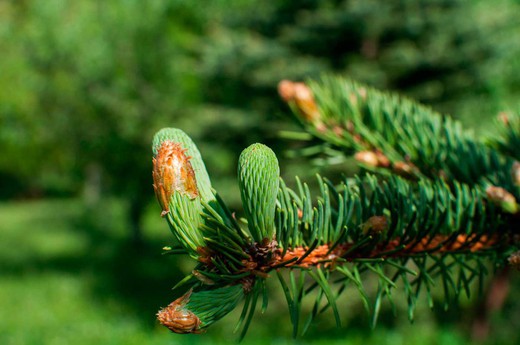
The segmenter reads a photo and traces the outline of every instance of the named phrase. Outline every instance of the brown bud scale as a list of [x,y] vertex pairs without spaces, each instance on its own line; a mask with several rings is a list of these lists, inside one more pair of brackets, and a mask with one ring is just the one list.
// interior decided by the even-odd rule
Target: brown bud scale
[[355,160],[356,160],[361,163],[367,165],[367,166],[376,167],[379,165],[379,161],[376,153],[372,151],[358,151],[354,156]]
[[185,155],[186,151],[180,144],[169,141],[164,141],[161,145],[155,158],[153,158],[153,170],[152,174],[154,183],[153,185],[156,196],[163,210],[161,214],[163,216],[169,212],[169,201],[172,195],[176,192],[186,195],[193,199],[198,196],[198,192],[194,170],[189,160],[191,157]]
[[364,233],[379,234],[385,232],[388,228],[388,221],[386,216],[372,216],[364,223],[363,228]]
[[310,88],[302,82],[294,82],[287,80],[282,80],[278,85],[278,91],[281,98],[286,102],[294,102],[304,119],[309,122],[316,122],[322,126],[323,126],[320,121],[321,115],[314,100],[314,96]]
[[192,333],[199,333],[203,332],[200,328],[201,322],[199,318],[192,312],[187,309],[186,305],[192,292],[191,290],[184,295],[177,299],[166,307],[160,310],[157,314],[157,318],[160,323],[175,333],[183,334]]
[[507,203],[512,203],[516,202],[516,200],[514,196],[506,190],[504,188],[495,186],[489,186],[486,190],[486,194],[489,200],[496,203],[506,202]]

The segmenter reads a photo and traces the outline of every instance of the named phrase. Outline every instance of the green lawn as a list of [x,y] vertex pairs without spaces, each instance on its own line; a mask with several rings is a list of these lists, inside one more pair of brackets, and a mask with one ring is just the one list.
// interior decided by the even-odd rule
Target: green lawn
[[[167,228],[158,215],[158,208],[152,208],[145,219],[146,244],[139,248],[129,245],[121,206],[117,201],[105,202],[94,210],[86,212],[78,200],[49,200],[0,204],[0,344],[126,344],[227,344],[238,339],[232,331],[240,310],[219,322],[204,335],[185,336],[173,334],[157,324],[154,315],[158,308],[167,304],[181,292],[172,292],[171,288],[181,275],[189,271],[192,264],[183,257],[166,257],[160,255],[162,246],[170,244],[171,237]],[[443,323],[434,320],[443,318],[442,313],[421,309],[415,324],[411,324],[403,317],[384,319],[374,332],[366,328],[366,318],[356,296],[344,304],[345,328],[338,330],[333,327],[333,319],[328,313],[319,319],[306,337],[295,341],[290,338],[291,325],[281,296],[275,294],[265,315],[256,315],[244,344],[450,344],[470,344],[459,320],[466,320],[464,313],[450,314]],[[515,305],[510,305],[504,314],[495,316],[494,325],[500,330],[490,343],[503,344],[516,344],[520,338],[517,334],[519,314]]]

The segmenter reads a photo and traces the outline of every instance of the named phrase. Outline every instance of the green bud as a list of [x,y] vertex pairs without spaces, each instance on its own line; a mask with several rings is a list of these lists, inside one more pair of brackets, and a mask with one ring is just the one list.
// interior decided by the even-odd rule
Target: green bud
[[513,214],[518,213],[519,209],[518,205],[514,196],[502,187],[490,186],[486,188],[486,193],[488,200],[489,200],[497,205],[505,212]]
[[169,141],[180,144],[184,149],[193,169],[197,183],[197,188],[203,201],[208,202],[215,200],[215,196],[213,195],[211,183],[210,179],[200,153],[197,147],[190,137],[186,133],[179,129],[175,128],[163,128],[154,135],[152,149],[154,157],[156,157],[163,142],[165,141]]
[[275,229],[274,221],[276,201],[279,187],[279,176],[280,172],[277,158],[274,152],[268,147],[262,144],[257,143],[248,147],[241,153],[238,164],[238,175],[240,192],[249,230],[253,238],[256,242],[260,242],[265,239],[274,239]]
[[189,137],[182,131],[175,129],[168,128],[160,131],[155,135],[153,142],[153,169],[152,174],[154,182],[153,186],[158,200],[162,208],[161,216],[165,217],[174,235],[181,245],[185,247],[193,258],[198,258],[198,252],[200,248],[205,246],[205,241],[199,230],[202,219],[201,214],[203,210],[200,198],[213,199],[210,182],[199,152]]
[[244,296],[242,285],[236,285],[209,290],[199,291],[200,292],[190,290],[185,294],[158,312],[157,317],[161,324],[169,328],[172,332],[179,333],[199,333],[203,332],[205,328],[226,315],[234,309]]

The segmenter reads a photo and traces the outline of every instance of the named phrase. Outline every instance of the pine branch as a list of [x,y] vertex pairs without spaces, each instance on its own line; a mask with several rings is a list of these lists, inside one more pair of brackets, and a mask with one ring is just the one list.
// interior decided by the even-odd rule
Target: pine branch
[[[411,181],[397,176],[386,178],[369,175],[345,180],[337,186],[326,179],[318,177],[319,195],[313,196],[307,184],[297,180],[295,190],[290,188],[280,179],[276,155],[264,145],[254,144],[242,153],[239,164],[239,184],[248,226],[242,227],[211,187],[204,165],[195,146],[184,133],[175,129],[164,129],[154,138],[154,187],[164,216],[183,249],[198,262],[193,272],[180,283],[191,285],[190,291],[157,314],[159,320],[172,331],[180,333],[199,333],[232,310],[243,299],[245,304],[236,329],[242,328],[241,337],[246,334],[261,295],[263,310],[268,306],[266,281],[275,271],[287,300],[294,333],[304,332],[317,314],[330,308],[339,327],[339,314],[336,302],[349,283],[357,288],[375,323],[383,298],[391,299],[391,292],[400,281],[407,298],[409,318],[413,317],[416,301],[424,290],[430,302],[433,283],[440,281],[443,287],[445,305],[462,293],[469,295],[471,283],[476,282],[481,286],[489,264],[502,265],[518,247],[516,231],[518,220],[517,212],[505,212],[504,203],[510,203],[509,195],[490,195],[489,189],[455,181],[449,184],[438,178]],[[314,307],[303,327],[300,318],[302,301],[309,295],[316,297]],[[368,274],[378,280],[378,289],[372,304],[363,285]]]
[[503,151],[509,152],[512,156],[503,156],[496,150],[479,141],[468,131],[463,129],[460,123],[447,116],[442,116],[429,108],[395,94],[384,93],[348,80],[332,77],[324,77],[320,82],[310,81],[306,84],[283,81],[279,84],[279,94],[289,105],[307,133],[320,142],[312,151],[308,148],[304,150],[312,154],[321,153],[335,156],[342,155],[353,155],[365,169],[381,173],[386,171],[416,180],[427,178],[433,179],[440,178],[450,183],[454,181],[471,185],[492,186],[504,188],[518,200],[520,196],[520,191],[515,186],[511,176],[520,136],[519,120],[515,117],[509,120],[502,140],[496,143]]

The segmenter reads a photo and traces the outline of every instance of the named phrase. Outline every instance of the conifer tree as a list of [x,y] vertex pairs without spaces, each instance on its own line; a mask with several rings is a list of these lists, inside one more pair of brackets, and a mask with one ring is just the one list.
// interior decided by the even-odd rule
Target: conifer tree
[[[393,304],[392,293],[397,288],[406,296],[408,315],[412,320],[418,298],[424,294],[433,305],[432,288],[441,285],[445,307],[461,295],[469,296],[474,284],[481,290],[486,276],[494,274],[491,269],[511,265],[519,267],[520,191],[520,115],[502,114],[497,122],[497,135],[491,139],[476,137],[458,122],[414,101],[337,77],[324,77],[317,81],[300,82],[282,81],[279,85],[279,94],[292,110],[303,131],[291,135],[307,143],[301,151],[333,158],[353,156],[362,169],[358,175],[337,182],[317,175],[318,192],[312,193],[308,183],[295,178],[293,189],[281,178],[277,157],[271,149],[259,143],[250,146],[241,153],[238,164],[238,182],[244,213],[243,217],[237,217],[213,189],[199,152],[189,137],[180,129],[164,128],[153,139],[153,176],[155,192],[165,218],[180,246],[165,249],[167,253],[189,255],[196,263],[192,272],[176,285],[188,285],[188,292],[158,312],[158,320],[175,333],[199,333],[243,302],[243,309],[237,325],[244,337],[258,305],[265,311],[269,298],[265,283],[269,279],[278,279],[287,302],[294,336],[305,333],[314,318],[322,311],[330,310],[339,327],[341,322],[337,302],[346,292],[347,285],[356,287],[375,326],[383,299]],[[303,319],[302,307],[303,300],[314,299],[312,311]],[[377,282],[375,296],[366,291],[369,275]]]

